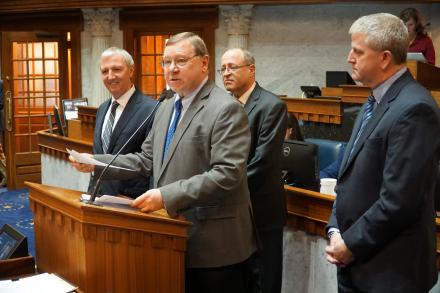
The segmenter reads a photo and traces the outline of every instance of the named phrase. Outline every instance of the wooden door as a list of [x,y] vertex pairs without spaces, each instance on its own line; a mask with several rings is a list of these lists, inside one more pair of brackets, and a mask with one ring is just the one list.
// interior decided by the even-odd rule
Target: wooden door
[[66,97],[68,75],[66,66],[62,66],[67,59],[66,48],[67,39],[66,33],[16,32],[3,33],[2,42],[2,58],[5,101],[5,149],[7,168],[7,188],[14,189],[24,187],[23,181],[41,182],[41,163],[36,132],[48,128],[47,114],[52,112],[55,105],[60,106],[60,96]]

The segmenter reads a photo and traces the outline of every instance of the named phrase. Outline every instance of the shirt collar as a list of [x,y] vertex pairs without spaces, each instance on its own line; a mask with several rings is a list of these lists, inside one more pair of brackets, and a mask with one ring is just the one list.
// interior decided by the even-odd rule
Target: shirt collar
[[208,79],[208,76],[205,77],[205,78],[198,87],[194,91],[190,93],[186,96],[182,98],[177,92],[175,95],[175,101],[181,99],[182,105],[182,110],[186,110],[190,105],[203,86],[207,83]]
[[256,85],[256,84],[255,80],[252,85],[242,96],[238,98],[238,101],[244,106],[249,98]]
[[116,100],[113,96],[112,99],[112,104],[115,100],[116,101],[119,103],[119,107],[124,108],[127,104],[130,98],[134,93],[135,92],[135,88],[133,84],[132,87],[120,97],[117,99]]
[[372,91],[373,95],[375,98],[377,103],[380,103],[381,100],[393,83],[406,72],[407,69],[408,68],[404,67],[398,71],[389,78],[383,82]]

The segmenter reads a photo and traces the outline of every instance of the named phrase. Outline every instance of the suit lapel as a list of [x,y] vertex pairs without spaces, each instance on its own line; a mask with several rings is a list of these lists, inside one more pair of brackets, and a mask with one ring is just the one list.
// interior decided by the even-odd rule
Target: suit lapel
[[248,116],[248,118],[250,114],[255,107],[258,103],[262,89],[257,82],[256,85],[254,89],[248,99],[245,105],[244,104],[244,109]]
[[[184,115],[182,119],[178,125],[175,132],[170,144],[167,155],[163,162],[158,175],[158,181],[172,158],[175,151],[178,146],[180,141],[186,130],[187,130],[196,114],[203,108],[210,93],[215,84],[209,81],[205,85],[196,96]],[[164,145],[165,141],[165,137],[168,130],[166,126],[166,128],[163,132],[163,138],[160,142],[160,150],[164,151],[163,150]],[[173,102],[171,109],[169,116],[171,117],[173,109]]]
[[[350,157],[350,153],[354,140],[359,129],[362,119],[358,119],[356,125],[356,132],[353,132],[352,136],[345,152],[342,164],[342,168],[340,174],[342,175],[360,151],[362,148],[365,142],[372,132],[377,126],[384,114],[389,109],[390,105],[393,101],[398,95],[403,86],[410,82],[412,78],[408,70],[395,82],[391,86],[387,91],[383,97],[380,103],[374,111],[373,115],[364,130],[354,148]],[[365,110],[365,105],[364,105],[362,113],[359,118],[362,117]],[[347,160],[349,156],[351,160]]]
[[137,105],[142,102],[141,99],[142,96],[136,90],[130,98],[121,115],[118,120],[118,121],[113,130],[110,140],[108,149],[108,153],[112,153],[119,136],[124,129],[131,120],[130,117],[134,117],[135,113],[141,108]]

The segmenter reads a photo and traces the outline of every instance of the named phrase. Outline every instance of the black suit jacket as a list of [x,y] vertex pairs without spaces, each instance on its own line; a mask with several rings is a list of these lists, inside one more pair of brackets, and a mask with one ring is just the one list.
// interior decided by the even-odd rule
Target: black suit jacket
[[[155,101],[151,98],[143,95],[140,91],[136,90],[130,98],[115,127],[112,133],[107,154],[116,154],[122,146],[143,121],[150,114],[154,107]],[[126,180],[103,180],[100,187],[99,194],[115,195],[120,194],[135,198],[149,189],[149,178],[139,176],[137,178]],[[93,154],[103,154],[101,137],[105,116],[111,104],[111,98],[109,100],[101,104],[97,111],[93,150]],[[120,154],[134,153],[141,151],[141,146],[150,130],[154,116],[154,113],[151,122],[145,124],[139,132],[134,136],[132,140]],[[89,192],[92,191],[94,183],[92,177],[89,187]]]
[[257,83],[244,107],[245,111],[248,116],[251,133],[251,145],[248,159],[247,168],[248,182],[256,225],[258,230],[278,229],[283,227],[285,223],[287,212],[281,172],[282,168],[282,146],[287,126],[287,109],[285,103],[272,93],[260,87]]
[[358,130],[363,110],[361,110],[342,162],[338,180],[337,197],[328,226],[338,227],[347,246],[354,254],[355,262],[340,272],[349,274],[355,286],[366,292],[427,292],[437,280],[435,218],[433,197],[440,147],[440,116],[439,111],[429,92],[415,81],[407,71],[390,87],[373,113],[372,117],[358,141],[349,160],[348,157]]

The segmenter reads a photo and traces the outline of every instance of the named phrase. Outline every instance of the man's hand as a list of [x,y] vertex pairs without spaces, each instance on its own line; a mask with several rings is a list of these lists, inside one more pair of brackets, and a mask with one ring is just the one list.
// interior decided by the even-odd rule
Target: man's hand
[[[81,172],[88,173],[93,172],[95,168],[95,165],[92,165],[80,163],[75,160],[72,156],[69,156],[69,160],[70,160],[72,166],[77,170]],[[91,154],[83,154],[91,157],[93,157],[93,155]]]
[[146,192],[137,198],[133,201],[132,206],[138,208],[143,212],[152,212],[164,208],[164,206],[161,193],[159,189],[151,189]]
[[326,247],[327,260],[331,263],[340,266],[345,266],[351,263],[354,259],[352,252],[349,250],[341,236],[341,234],[336,232],[331,235],[330,239],[330,243]]

